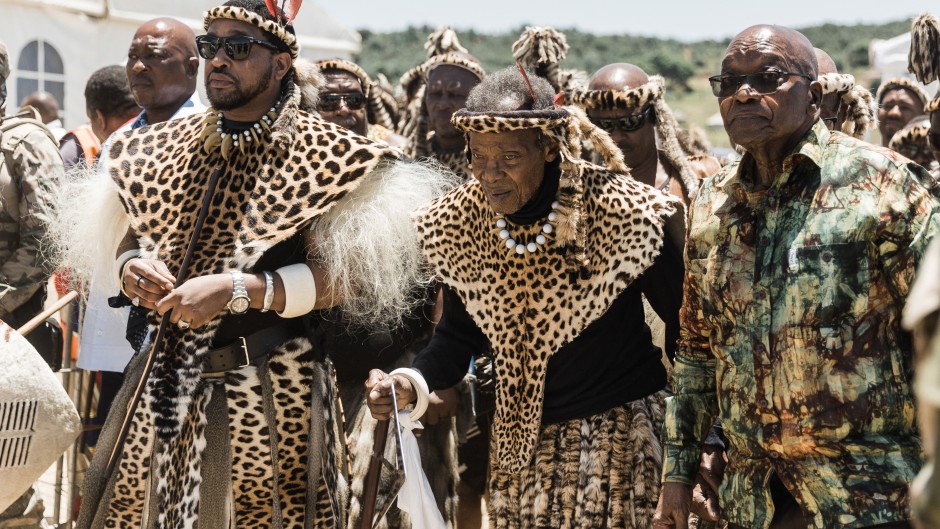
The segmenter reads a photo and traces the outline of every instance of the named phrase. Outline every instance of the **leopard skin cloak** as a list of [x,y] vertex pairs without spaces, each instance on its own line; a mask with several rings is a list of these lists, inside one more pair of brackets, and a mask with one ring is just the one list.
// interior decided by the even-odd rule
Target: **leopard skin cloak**
[[[251,269],[265,251],[301,231],[356,189],[380,163],[398,158],[391,150],[298,109],[290,124],[279,132],[286,141],[255,143],[226,162],[217,151],[204,152],[201,137],[206,113],[135,130],[113,140],[106,167],[139,242],[142,257],[162,260],[175,276],[181,264],[212,172],[221,169],[218,186],[192,259],[191,274],[204,275]],[[203,480],[201,464],[207,441],[206,417],[219,402],[218,384],[206,383],[201,377],[203,358],[211,345],[221,317],[201,328],[185,330],[170,325],[146,386],[146,390],[113,475],[100,477],[108,483],[103,502],[81,527],[146,526],[165,528],[212,526],[208,519],[201,521],[200,488]],[[305,416],[323,412],[319,428],[335,435],[319,436],[299,424],[282,433],[273,426],[293,412],[269,401],[279,396],[274,378],[258,378],[263,368],[247,367],[225,376],[224,391],[249,400],[230,400],[228,417],[233,449],[247,438],[235,423],[255,424],[263,418],[273,427],[257,427],[275,443],[287,440],[291,446],[310,443],[312,456],[322,458],[322,479],[307,485],[289,482],[304,467],[307,454],[296,451],[291,455],[265,447],[274,467],[249,469],[251,462],[241,453],[242,471],[255,473],[239,476],[234,461],[228,461],[235,498],[216,497],[216,501],[231,505],[238,527],[287,527],[305,523],[303,511],[330,511],[333,519],[342,519],[346,502],[344,468],[332,447],[342,443],[334,399],[335,381],[328,380],[306,395]],[[309,341],[300,337],[280,348],[277,374],[288,371],[300,382],[324,370],[322,360],[316,360]],[[259,485],[274,492],[260,511],[257,504],[265,502],[238,493]],[[148,323],[151,339],[159,322],[151,313]],[[326,487],[327,492],[302,490],[307,486]],[[291,395],[280,395],[282,404],[293,402]],[[326,447],[314,455],[318,443]]]
[[[663,243],[665,220],[680,208],[678,200],[628,177],[614,173],[584,161],[572,161],[570,167],[580,172],[584,183],[584,212],[590,275],[586,280],[568,275],[564,253],[573,236],[563,231],[570,213],[558,209],[557,236],[534,254],[509,252],[496,227],[497,216],[488,205],[480,185],[473,180],[444,195],[416,213],[416,223],[427,259],[437,275],[459,295],[472,318],[488,339],[493,350],[496,378],[496,406],[490,451],[490,494],[519,488],[519,475],[532,461],[540,427],[545,376],[549,358],[605,312],[615,299],[654,262]],[[541,228],[541,222],[528,226],[510,226],[512,236],[530,241]],[[571,174],[562,173],[561,190],[570,187]]]

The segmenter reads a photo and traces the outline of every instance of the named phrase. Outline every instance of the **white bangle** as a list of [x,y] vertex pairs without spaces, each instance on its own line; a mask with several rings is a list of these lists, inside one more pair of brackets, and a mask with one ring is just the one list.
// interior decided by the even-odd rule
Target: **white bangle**
[[126,266],[131,261],[140,257],[140,249],[132,249],[123,253],[116,259],[115,263],[118,274],[119,286],[120,290],[125,296],[129,297],[124,290],[123,278]]
[[279,268],[276,272],[280,278],[284,288],[285,300],[284,309],[277,314],[284,318],[292,318],[302,316],[312,311],[316,303],[317,295],[317,289],[313,273],[305,263],[301,263]]
[[417,421],[422,417],[428,408],[430,392],[426,381],[419,371],[411,368],[398,368],[389,373],[390,376],[398,375],[401,376],[409,381],[414,389],[417,396],[415,406],[410,415],[411,421]]
[[263,305],[260,311],[264,313],[269,311],[274,299],[274,286],[273,273],[266,271],[263,272],[265,283],[265,291],[263,301]]

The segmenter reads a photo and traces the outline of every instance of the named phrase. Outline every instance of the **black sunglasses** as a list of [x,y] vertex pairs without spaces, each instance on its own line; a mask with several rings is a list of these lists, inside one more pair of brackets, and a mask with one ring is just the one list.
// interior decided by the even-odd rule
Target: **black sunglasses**
[[803,73],[780,71],[768,71],[744,75],[717,75],[709,78],[713,93],[716,97],[723,98],[733,96],[746,83],[753,91],[760,95],[767,95],[776,92],[786,79],[790,76],[799,76],[813,82],[814,78]]
[[256,44],[265,48],[278,52],[282,51],[279,47],[269,42],[259,39],[247,36],[240,36],[222,37],[210,35],[201,35],[196,37],[196,44],[199,55],[204,59],[209,60],[213,59],[216,55],[220,46],[223,48],[227,56],[233,60],[244,60],[250,55],[252,46]]
[[344,94],[322,94],[319,99],[318,108],[322,111],[333,112],[338,111],[341,107],[341,103],[344,102],[349,110],[359,110],[364,107],[365,99],[364,94],[356,92]]
[[598,127],[608,132],[612,132],[618,129],[622,130],[626,132],[631,132],[639,129],[644,126],[652,111],[652,106],[647,105],[643,110],[638,113],[621,118],[614,119],[590,118],[591,121]]

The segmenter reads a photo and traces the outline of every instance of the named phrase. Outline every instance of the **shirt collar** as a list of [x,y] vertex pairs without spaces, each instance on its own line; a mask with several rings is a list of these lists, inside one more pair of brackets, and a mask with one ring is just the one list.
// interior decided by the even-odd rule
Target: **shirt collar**
[[[822,120],[819,118],[784,159],[782,170],[772,187],[778,187],[785,184],[794,167],[804,161],[809,161],[818,167],[821,167],[824,147],[830,142],[831,133]],[[746,152],[739,163],[736,173],[736,180],[747,186],[748,178],[742,176],[742,172],[753,166],[753,156]]]

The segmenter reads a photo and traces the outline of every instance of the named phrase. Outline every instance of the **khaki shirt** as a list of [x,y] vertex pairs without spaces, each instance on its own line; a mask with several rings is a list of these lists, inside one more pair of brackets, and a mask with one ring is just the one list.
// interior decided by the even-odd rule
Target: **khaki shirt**
[[38,292],[48,277],[49,272],[40,252],[40,244],[50,214],[53,188],[63,176],[63,164],[57,145],[48,130],[37,121],[21,116],[10,116],[0,120],[0,146],[2,153],[0,160],[0,319],[4,319]]

